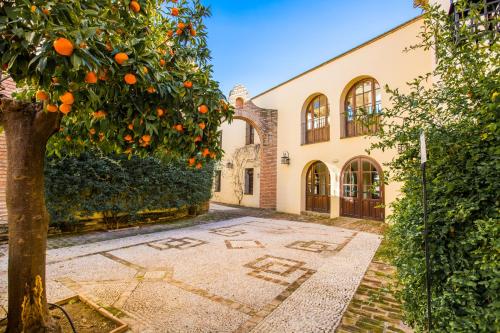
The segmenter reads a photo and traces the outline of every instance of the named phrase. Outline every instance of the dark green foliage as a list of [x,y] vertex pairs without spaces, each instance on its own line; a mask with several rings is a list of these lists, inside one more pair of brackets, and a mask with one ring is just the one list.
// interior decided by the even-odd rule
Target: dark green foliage
[[[402,181],[402,194],[393,206],[394,211],[390,219],[392,226],[388,234],[393,263],[397,266],[399,278],[403,288],[400,293],[408,322],[419,331],[425,330],[426,301],[425,286],[425,263],[424,258],[419,149],[418,137],[423,128],[426,132],[428,152],[428,183],[433,323],[435,332],[500,332],[500,65],[498,32],[486,32],[479,36],[463,26],[455,35],[449,16],[435,8],[428,8],[425,21],[426,29],[422,34],[422,44],[417,46],[428,49],[436,45],[437,67],[432,75],[418,78],[410,84],[411,92],[406,94],[390,89],[393,105],[384,112],[383,130],[379,134],[379,143],[372,148],[394,149],[399,145],[405,147],[404,151],[390,163],[392,181]],[[474,9],[470,16],[480,19]]]
[[112,157],[93,152],[87,152],[78,157],[67,157],[62,159],[48,158],[45,171],[47,207],[51,216],[51,224],[59,226],[77,222],[76,216],[91,216],[95,213],[103,213],[107,223],[117,223],[123,220],[132,220],[140,211],[176,208],[200,204],[210,199],[212,182],[213,166],[209,164],[200,170],[188,167],[186,163],[175,160],[166,161],[153,157],[140,158],[135,156],[129,159],[125,156],[116,156]]

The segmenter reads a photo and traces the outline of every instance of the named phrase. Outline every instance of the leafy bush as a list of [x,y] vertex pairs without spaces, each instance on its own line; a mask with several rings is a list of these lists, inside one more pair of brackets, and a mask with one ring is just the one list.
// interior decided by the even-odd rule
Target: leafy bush
[[152,157],[141,158],[136,156],[129,159],[125,156],[107,156],[94,151],[83,153],[80,157],[48,158],[45,171],[46,182],[45,186],[47,205],[51,218],[51,225],[63,225],[77,222],[77,216],[91,216],[95,213],[102,213],[106,222],[115,223],[120,221],[133,219],[140,211],[149,210],[159,210],[200,204],[209,200],[211,192],[213,168],[211,164],[200,170],[188,167],[186,163],[175,160],[166,161]]
[[[391,226],[388,236],[392,249],[393,263],[397,266],[399,279],[403,288],[400,294],[404,304],[407,321],[419,331],[424,331],[426,314],[425,269],[421,193],[422,193],[418,138],[422,130],[426,131],[428,154],[428,189],[433,321],[433,330],[437,332],[500,332],[500,152],[500,75],[499,34],[494,27],[498,25],[498,17],[491,18],[493,30],[484,30],[479,34],[464,26],[455,32],[453,23],[447,14],[435,8],[428,8],[421,44],[414,47],[433,48],[436,52],[437,65],[433,74],[415,79],[411,84],[409,93],[388,89],[392,97],[392,106],[384,111],[383,124],[378,143],[372,148],[393,149],[400,145],[406,149],[390,163],[392,181],[402,182],[401,196],[393,205],[393,214],[390,218]],[[470,13],[470,20],[482,20],[474,8]]]

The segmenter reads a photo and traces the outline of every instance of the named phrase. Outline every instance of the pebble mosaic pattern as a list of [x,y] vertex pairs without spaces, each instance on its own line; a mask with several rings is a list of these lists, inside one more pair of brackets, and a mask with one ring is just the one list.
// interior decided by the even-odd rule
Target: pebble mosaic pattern
[[[380,242],[380,237],[372,234],[322,225],[249,217],[245,217],[209,224],[64,248],[49,250],[47,257],[47,293],[50,302],[76,294],[82,294],[115,313],[130,325],[134,332],[333,332],[338,325]],[[0,258],[0,305],[6,306],[6,258]]]

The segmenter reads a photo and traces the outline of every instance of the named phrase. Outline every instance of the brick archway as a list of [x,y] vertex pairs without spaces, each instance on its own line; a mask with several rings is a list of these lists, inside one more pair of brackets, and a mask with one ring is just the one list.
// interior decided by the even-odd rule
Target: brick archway
[[259,204],[260,208],[272,209],[276,209],[277,195],[277,120],[277,110],[265,109],[259,108],[251,101],[246,101],[242,107],[235,109],[234,119],[238,119],[243,120],[251,124],[255,129],[260,137],[262,148],[261,156],[260,193]]

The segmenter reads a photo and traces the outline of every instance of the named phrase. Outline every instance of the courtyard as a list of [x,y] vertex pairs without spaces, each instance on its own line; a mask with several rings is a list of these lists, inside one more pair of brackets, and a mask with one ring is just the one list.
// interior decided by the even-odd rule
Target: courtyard
[[[364,275],[381,240],[380,236],[372,233],[318,224],[249,216],[243,216],[220,221],[203,223],[183,228],[115,238],[86,244],[73,245],[50,249],[47,254],[47,291],[49,303],[80,294],[113,313],[129,325],[131,332],[307,332],[334,331]],[[1,273],[0,301],[5,309],[7,298],[7,256],[0,257]],[[215,206],[214,210],[222,211],[220,206]],[[60,243],[56,237],[51,243]]]

